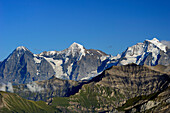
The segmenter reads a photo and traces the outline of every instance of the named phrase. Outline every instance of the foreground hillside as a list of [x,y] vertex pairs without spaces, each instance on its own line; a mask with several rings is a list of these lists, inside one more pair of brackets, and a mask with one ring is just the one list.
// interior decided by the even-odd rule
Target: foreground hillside
[[[58,88],[56,88],[56,92],[62,92],[63,87],[62,84],[66,82],[69,87],[69,84],[75,85],[73,89],[75,88],[77,90],[66,90],[72,95],[63,95],[67,97],[60,97],[48,96],[48,90],[45,95],[48,97],[46,103],[41,101],[32,101],[24,99],[15,94],[9,93],[1,92],[1,111],[8,109],[8,110],[12,112],[16,112],[16,109],[22,112],[27,112],[30,110],[35,110],[32,112],[61,112],[105,112],[109,111],[114,112],[151,112],[149,111],[158,112],[169,112],[170,102],[170,86],[169,88],[170,79],[169,75],[164,72],[157,71],[161,68],[155,67],[154,70],[150,67],[146,66],[140,66],[133,64],[129,65],[123,66],[114,66],[106,70],[101,74],[88,81],[80,83],[77,82],[65,81],[54,78],[36,84],[41,84],[43,87],[43,83],[48,86],[52,85],[50,86],[57,86],[58,82]],[[36,96],[41,95],[41,92],[37,92]],[[25,106],[20,106],[19,103],[21,103]],[[47,111],[50,109],[52,111]]]
[[24,99],[16,94],[12,93],[2,92],[0,92],[0,113],[26,113],[24,112],[31,113],[52,113],[61,112],[57,109],[47,105],[45,102],[41,101],[37,101],[37,102],[29,100]]

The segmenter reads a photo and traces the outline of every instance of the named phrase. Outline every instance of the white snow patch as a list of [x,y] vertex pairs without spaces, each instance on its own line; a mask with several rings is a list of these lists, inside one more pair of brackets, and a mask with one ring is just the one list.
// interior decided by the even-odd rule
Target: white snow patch
[[73,62],[70,66],[69,65],[67,69],[69,70],[67,72],[69,76],[71,74],[72,70]]
[[121,58],[121,55],[119,54],[118,53],[116,57],[118,58]]
[[136,57],[128,57],[127,60],[123,60],[120,62],[122,65],[126,65],[132,63],[136,63],[137,59]]
[[39,75],[40,73],[38,69],[36,75]]
[[80,80],[89,80],[94,77],[85,77]]
[[107,56],[104,56],[100,57],[101,62],[102,62],[107,59]]
[[69,60],[69,58],[65,58],[65,65]]
[[58,52],[54,51],[49,51],[48,53],[51,55],[54,55]]
[[58,77],[62,76],[64,74],[62,68],[61,64],[63,64],[63,61],[61,60],[55,60],[52,58],[48,58],[44,57],[51,65],[53,68],[55,72],[55,76]]
[[89,80],[98,75],[102,73],[103,72],[99,72],[98,74],[97,70],[90,72],[87,77],[82,78],[81,80]]
[[98,53],[101,54],[103,54],[101,52],[97,50]]
[[112,60],[116,60],[122,57],[121,56],[120,54],[117,54],[117,56],[109,56],[109,58],[112,62]]
[[33,58],[36,64],[37,63],[41,63],[41,60],[40,60],[35,57]]
[[20,46],[15,49],[18,51],[22,50],[26,51],[29,50],[27,48],[23,46]]
[[136,57],[140,55],[144,52],[144,44],[143,43],[139,43],[131,47],[128,47],[127,51],[126,52],[126,56],[124,57],[132,57],[130,56]]
[[164,43],[159,42],[159,40],[155,38],[151,39],[153,40],[145,40],[152,43],[163,51],[166,52],[166,45],[162,44]]

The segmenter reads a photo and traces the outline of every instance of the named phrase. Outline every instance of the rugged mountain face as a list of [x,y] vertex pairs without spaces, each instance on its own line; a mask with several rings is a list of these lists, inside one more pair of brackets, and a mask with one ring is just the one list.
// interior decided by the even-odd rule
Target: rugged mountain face
[[120,59],[119,60],[118,65],[125,65],[131,63],[135,63],[139,65],[147,65],[154,66],[159,64],[164,65],[169,65],[170,63],[170,50],[167,46],[160,42],[159,41],[159,40],[155,38],[152,40],[146,40],[142,43],[138,43],[135,45],[131,47],[128,47],[122,54]]
[[25,83],[26,83],[38,80],[44,80],[49,78],[54,74],[54,70],[53,70],[51,65],[43,58],[41,58],[41,62],[37,63],[38,62],[34,62],[37,60],[33,53],[26,48],[22,46],[17,48],[9,55],[9,57],[3,61],[0,65],[0,79],[1,83],[5,83],[10,82],[14,84]]
[[73,43],[70,47],[62,51],[53,51],[43,52],[39,54],[34,54],[26,48],[22,46],[15,49],[9,57],[3,61],[0,65],[0,81],[6,83],[10,82],[13,84],[21,84],[28,83],[34,81],[47,80],[54,75],[58,78],[71,80],[75,80],[88,79],[92,77],[97,75],[109,66],[111,64],[109,64],[111,56],[108,55],[99,50],[85,49],[82,45],[75,43]]
[[90,49],[86,49],[81,45],[77,43],[73,43],[70,47],[62,51],[52,51],[44,52],[36,56],[39,58],[43,57],[45,59],[51,64],[55,72],[55,76],[58,78],[72,80],[76,80],[88,79],[92,77],[97,75],[105,69],[106,69],[110,60],[111,56],[104,53],[104,52],[97,50]]

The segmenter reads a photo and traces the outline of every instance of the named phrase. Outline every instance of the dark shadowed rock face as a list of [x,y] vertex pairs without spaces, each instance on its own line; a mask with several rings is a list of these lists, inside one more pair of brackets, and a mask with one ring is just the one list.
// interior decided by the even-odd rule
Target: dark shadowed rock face
[[44,80],[50,78],[54,73],[54,72],[51,66],[46,60],[42,58],[42,62],[40,64],[36,64],[34,60],[34,56],[27,48],[23,47],[17,47],[19,48],[15,49],[11,55],[1,63],[0,68],[0,81],[5,83],[10,82],[11,82],[14,84],[26,83],[31,82],[37,80]]

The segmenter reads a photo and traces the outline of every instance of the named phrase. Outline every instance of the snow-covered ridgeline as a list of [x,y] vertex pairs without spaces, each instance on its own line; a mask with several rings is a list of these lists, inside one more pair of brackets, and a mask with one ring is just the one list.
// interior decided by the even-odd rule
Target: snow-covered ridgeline
[[145,40],[153,44],[163,51],[166,52],[166,48],[167,46],[160,42],[158,39],[154,38],[151,40]]
[[122,56],[120,57],[125,58],[119,62],[123,65],[125,65],[131,63],[135,63],[139,65],[142,61],[146,59],[146,57],[150,54],[148,53],[152,53],[151,56],[152,54],[152,59],[151,63],[153,63],[150,65],[157,65],[156,62],[158,60],[160,52],[161,51],[165,52],[166,55],[166,47],[168,47],[160,42],[159,41],[158,39],[154,38],[152,39],[154,40],[145,40],[144,43],[138,43],[135,45],[131,47],[128,47],[126,51],[122,53]]

